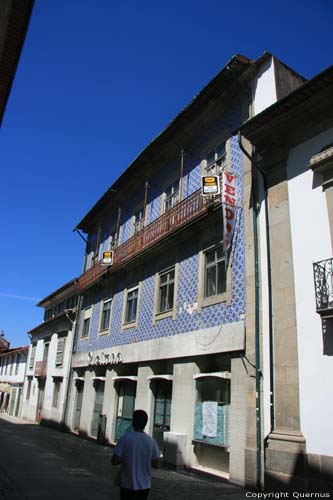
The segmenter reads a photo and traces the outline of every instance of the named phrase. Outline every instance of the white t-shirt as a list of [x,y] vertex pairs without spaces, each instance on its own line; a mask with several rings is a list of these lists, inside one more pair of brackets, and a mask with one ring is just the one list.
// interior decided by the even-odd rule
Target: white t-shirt
[[134,490],[149,489],[151,486],[151,461],[160,458],[160,453],[156,441],[144,432],[132,431],[121,437],[113,451],[113,453],[122,459],[121,470],[121,487]]

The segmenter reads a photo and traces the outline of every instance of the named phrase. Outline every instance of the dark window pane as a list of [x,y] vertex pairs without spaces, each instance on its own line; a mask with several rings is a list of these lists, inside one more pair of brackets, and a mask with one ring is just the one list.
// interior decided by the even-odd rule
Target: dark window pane
[[225,262],[223,261],[218,264],[218,276],[217,293],[224,293],[226,290],[226,279],[225,266]]
[[206,292],[205,296],[208,297],[215,295],[216,295],[217,291],[216,284],[216,266],[211,266],[213,267],[209,267],[206,271]]

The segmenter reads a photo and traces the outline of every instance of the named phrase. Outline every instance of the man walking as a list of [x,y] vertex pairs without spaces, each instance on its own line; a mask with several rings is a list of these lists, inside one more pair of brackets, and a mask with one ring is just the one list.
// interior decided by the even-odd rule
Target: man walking
[[121,437],[113,451],[113,455],[111,461],[112,466],[121,464],[120,500],[146,500],[150,491],[151,483],[151,467],[158,469],[160,453],[156,441],[144,432],[148,419],[147,413],[143,410],[134,410],[132,421],[133,431],[128,433]]

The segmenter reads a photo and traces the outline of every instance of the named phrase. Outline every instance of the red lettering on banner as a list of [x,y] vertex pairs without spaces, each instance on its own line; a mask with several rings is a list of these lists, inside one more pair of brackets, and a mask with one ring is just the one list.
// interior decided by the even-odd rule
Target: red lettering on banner
[[231,198],[229,195],[225,195],[224,198],[224,202],[230,204],[230,205],[234,205],[236,204],[236,200],[235,198]]
[[225,208],[225,216],[227,220],[232,220],[235,216],[235,215],[234,211],[229,208]]
[[234,196],[235,196],[235,188],[233,186],[226,184],[225,187],[225,192]]
[[224,172],[224,174],[228,182],[232,183],[232,182],[235,178],[235,176],[227,172]]

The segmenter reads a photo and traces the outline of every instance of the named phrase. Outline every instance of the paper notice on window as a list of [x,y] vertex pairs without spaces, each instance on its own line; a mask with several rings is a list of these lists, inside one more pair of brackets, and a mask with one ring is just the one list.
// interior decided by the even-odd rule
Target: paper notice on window
[[207,437],[211,437],[213,438],[217,436],[217,402],[206,401],[202,403],[202,435]]

